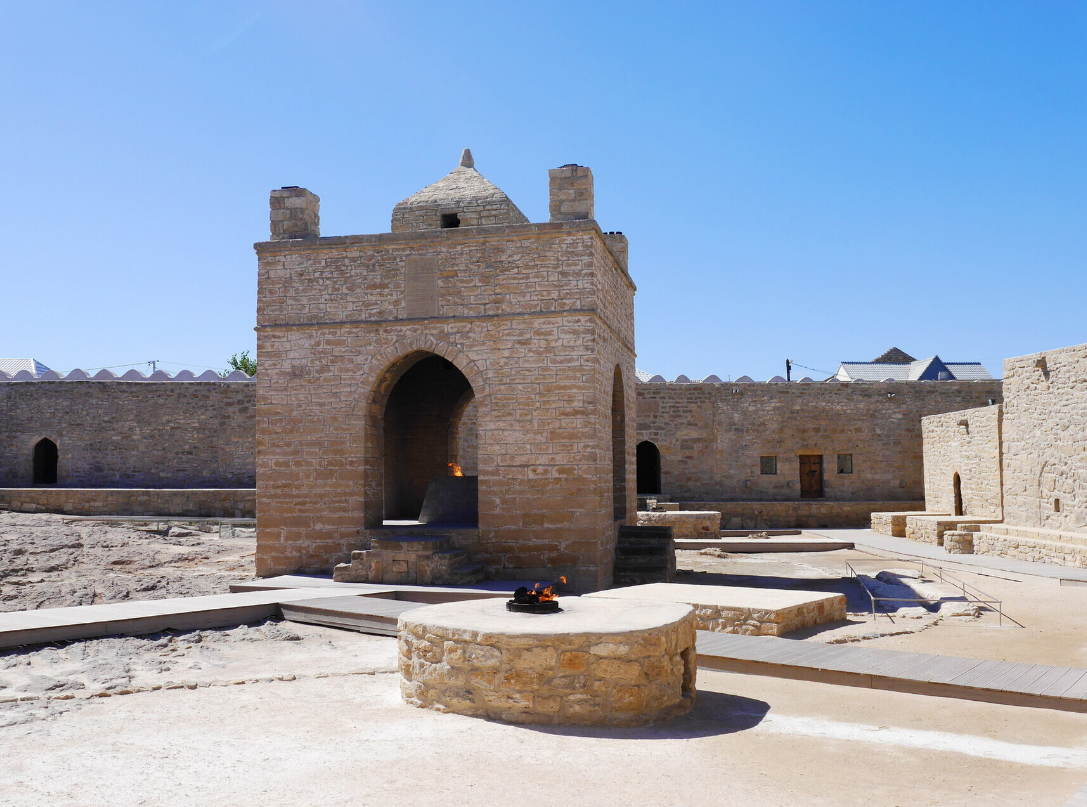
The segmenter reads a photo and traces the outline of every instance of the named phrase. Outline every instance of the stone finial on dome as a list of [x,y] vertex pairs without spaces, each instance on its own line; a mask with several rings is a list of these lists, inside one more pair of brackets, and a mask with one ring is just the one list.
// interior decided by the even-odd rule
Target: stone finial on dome
[[528,224],[529,220],[517,207],[504,192],[486,179],[475,169],[473,154],[466,148],[457,167],[443,178],[403,200],[394,207],[391,225],[392,232],[403,232],[478,226]]

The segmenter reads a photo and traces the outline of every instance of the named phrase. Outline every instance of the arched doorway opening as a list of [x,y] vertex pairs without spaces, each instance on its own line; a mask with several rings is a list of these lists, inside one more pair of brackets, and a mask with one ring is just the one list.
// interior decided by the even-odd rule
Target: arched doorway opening
[[473,398],[471,385],[461,371],[444,357],[422,352],[402,373],[389,393],[384,412],[383,445],[384,521],[418,521],[426,523],[475,524],[478,517],[477,477],[465,475],[457,465],[456,451],[458,422]]
[[961,516],[965,515],[963,505],[960,474],[956,472],[953,478],[954,500],[954,516]]
[[636,449],[637,489],[638,495],[655,494],[661,494],[661,460],[659,448],[652,442],[647,440],[637,444]]
[[57,474],[59,452],[56,444],[48,438],[43,438],[37,442],[34,448],[33,459],[33,484],[57,484],[58,479]]
[[613,519],[618,520],[625,519],[627,507],[626,474],[626,439],[625,402],[622,373],[617,365],[613,375],[613,385],[611,407],[613,494]]

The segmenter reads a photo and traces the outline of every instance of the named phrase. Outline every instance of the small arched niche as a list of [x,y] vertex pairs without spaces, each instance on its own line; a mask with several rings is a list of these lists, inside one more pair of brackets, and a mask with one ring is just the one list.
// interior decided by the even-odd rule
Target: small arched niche
[[33,454],[33,485],[44,485],[57,484],[58,478],[58,465],[59,453],[57,445],[51,439],[43,438],[35,444]]

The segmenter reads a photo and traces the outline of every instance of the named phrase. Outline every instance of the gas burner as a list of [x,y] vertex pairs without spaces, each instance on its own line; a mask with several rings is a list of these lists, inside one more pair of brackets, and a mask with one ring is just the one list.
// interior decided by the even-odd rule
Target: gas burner
[[[531,589],[525,586],[519,587],[514,593],[514,597],[505,604],[508,611],[519,613],[542,614],[551,614],[561,612],[557,598],[554,592],[555,583],[536,583]],[[565,577],[558,578],[563,583],[567,582]]]

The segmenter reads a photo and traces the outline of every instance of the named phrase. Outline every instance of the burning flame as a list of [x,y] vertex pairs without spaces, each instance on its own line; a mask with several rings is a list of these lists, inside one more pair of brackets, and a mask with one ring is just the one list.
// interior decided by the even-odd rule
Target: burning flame
[[460,477],[464,476],[461,466],[455,463],[451,462],[448,465],[450,469],[450,475],[456,477]]
[[[535,583],[531,589],[526,587],[520,587],[515,593],[515,599],[519,601],[530,603],[545,602],[557,599],[557,595],[553,589],[554,584]],[[561,583],[565,585],[567,582],[565,575],[558,578]]]

